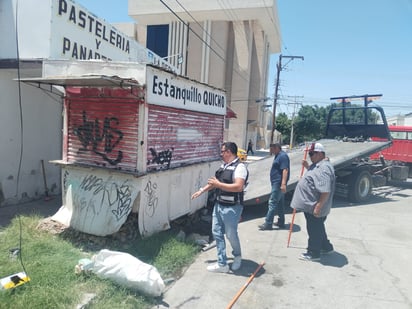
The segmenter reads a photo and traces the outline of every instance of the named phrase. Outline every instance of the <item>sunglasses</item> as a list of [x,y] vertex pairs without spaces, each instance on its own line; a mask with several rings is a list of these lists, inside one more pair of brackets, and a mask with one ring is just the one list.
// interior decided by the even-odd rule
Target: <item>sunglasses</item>
[[314,154],[318,152],[312,151],[311,151],[308,153],[310,157],[314,155]]

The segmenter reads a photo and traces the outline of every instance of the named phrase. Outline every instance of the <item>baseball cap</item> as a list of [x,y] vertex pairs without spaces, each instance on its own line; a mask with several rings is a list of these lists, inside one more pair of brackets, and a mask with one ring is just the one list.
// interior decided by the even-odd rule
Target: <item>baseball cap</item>
[[309,152],[325,152],[324,146],[320,143],[312,143],[311,148],[310,146]]

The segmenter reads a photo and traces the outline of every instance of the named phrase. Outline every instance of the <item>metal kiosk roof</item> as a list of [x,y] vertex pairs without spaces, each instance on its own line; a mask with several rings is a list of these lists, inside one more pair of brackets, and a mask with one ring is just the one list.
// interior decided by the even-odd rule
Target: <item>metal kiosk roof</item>
[[[65,77],[29,78],[15,79],[17,80],[37,87],[41,89],[49,91],[53,93],[53,86],[70,87],[117,87],[124,88],[141,86],[136,80],[132,79],[121,78],[117,76],[97,75],[90,75],[86,76],[73,76]],[[50,89],[45,89],[40,85],[46,85],[50,86]]]

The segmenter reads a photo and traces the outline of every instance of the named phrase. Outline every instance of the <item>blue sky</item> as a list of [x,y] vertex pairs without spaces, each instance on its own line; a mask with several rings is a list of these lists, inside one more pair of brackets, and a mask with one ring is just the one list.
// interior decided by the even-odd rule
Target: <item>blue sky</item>
[[[282,58],[282,64],[287,64],[281,72],[279,94],[281,98],[276,111],[291,114],[294,100],[306,105],[328,106],[331,102],[329,97],[371,94],[384,94],[376,103],[384,108],[387,116],[412,112],[412,0],[348,0],[344,1],[324,0],[277,0],[282,40],[282,56],[304,56],[304,61],[296,59],[288,63],[286,58]],[[128,22],[133,20],[127,15],[128,0],[76,0],[96,15],[110,22]],[[276,64],[279,59],[279,54],[273,54],[271,58],[268,95],[273,97],[276,72]]]
[[[282,55],[303,55],[305,61],[293,60],[281,74],[281,96],[305,96],[297,99],[304,104],[317,104],[321,107],[331,103],[330,97],[369,94],[383,94],[382,98],[375,103],[383,107],[387,116],[412,112],[412,0],[348,0],[344,1],[318,0],[313,1],[299,0],[278,0],[278,6],[282,37]],[[279,105],[280,111],[290,112],[293,106],[287,103],[295,98],[290,98]],[[271,57],[271,70],[275,73],[279,54]],[[274,77],[269,85],[274,89]],[[274,91],[269,88],[268,92],[273,95]]]

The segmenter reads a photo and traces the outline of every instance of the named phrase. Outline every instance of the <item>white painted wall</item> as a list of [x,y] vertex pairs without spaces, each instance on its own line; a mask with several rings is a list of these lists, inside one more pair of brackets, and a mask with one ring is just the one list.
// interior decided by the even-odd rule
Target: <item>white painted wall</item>
[[[0,105],[1,109],[0,116],[0,143],[1,147],[0,154],[0,205],[13,204],[39,198],[45,194],[41,161],[44,160],[47,185],[51,195],[61,193],[60,178],[60,169],[47,161],[61,158],[62,103],[58,96],[51,96],[39,89],[20,83],[21,95],[19,95],[19,83],[14,80],[17,76],[17,69],[0,69]],[[21,125],[21,115],[23,124]]]
[[149,174],[139,177],[105,170],[85,168],[73,166],[63,166],[62,174],[63,190],[63,205],[53,217],[53,219],[85,233],[101,236],[109,235],[117,232],[132,211],[139,213],[139,229],[142,236],[149,236],[156,232],[169,229],[172,220],[187,214],[193,213],[206,205],[207,193],[192,201],[190,196],[207,183],[207,179],[212,176],[220,165],[220,161],[214,161]]

